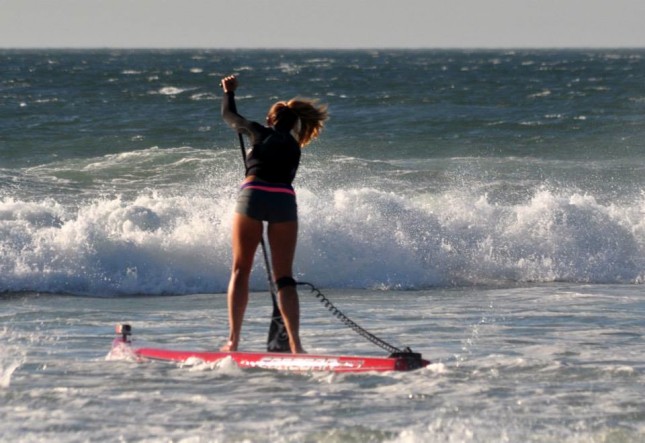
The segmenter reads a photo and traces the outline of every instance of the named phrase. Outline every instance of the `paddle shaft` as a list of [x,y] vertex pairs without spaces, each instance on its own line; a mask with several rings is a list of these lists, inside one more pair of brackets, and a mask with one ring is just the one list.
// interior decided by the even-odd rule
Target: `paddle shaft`
[[[260,240],[265,266],[267,273],[267,278],[269,289],[271,295],[273,307],[273,312],[269,331],[268,342],[268,351],[274,351],[289,352],[288,338],[286,337],[285,330],[284,321],[278,306],[275,287],[273,279],[268,250],[265,241],[263,232]],[[246,151],[242,134],[238,133],[239,142],[245,171],[247,166],[246,159]],[[264,223],[263,230],[264,232]]]

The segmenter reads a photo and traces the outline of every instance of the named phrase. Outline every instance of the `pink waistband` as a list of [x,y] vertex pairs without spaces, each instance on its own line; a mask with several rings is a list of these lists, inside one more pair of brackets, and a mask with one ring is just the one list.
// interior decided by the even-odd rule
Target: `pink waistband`
[[294,189],[290,185],[280,184],[276,184],[260,182],[247,182],[242,184],[240,188],[242,190],[247,189],[262,190],[260,191],[272,192],[285,193],[291,195],[296,195]]

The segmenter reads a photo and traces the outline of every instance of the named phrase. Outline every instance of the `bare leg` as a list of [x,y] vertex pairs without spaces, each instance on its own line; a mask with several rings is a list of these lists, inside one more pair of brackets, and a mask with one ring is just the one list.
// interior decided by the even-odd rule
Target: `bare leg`
[[[293,273],[292,269],[296,246],[298,225],[297,221],[291,222],[269,223],[268,234],[271,251],[274,281],[282,277],[291,277]],[[305,353],[300,341],[299,332],[299,321],[300,319],[298,295],[295,287],[291,286],[287,286],[278,291],[278,303],[282,315],[289,338],[290,347],[292,353]]]
[[261,238],[263,230],[262,222],[235,212],[233,221],[232,240],[233,261],[227,296],[229,315],[229,334],[228,343],[219,350],[228,352],[237,350],[239,343],[242,324],[249,297],[249,279],[256,250]]
[[299,322],[300,318],[298,294],[294,286],[288,286],[281,289],[278,293],[278,300],[280,309],[285,325],[285,327],[289,336],[289,341],[291,352],[295,354],[305,352],[300,341],[299,332]]

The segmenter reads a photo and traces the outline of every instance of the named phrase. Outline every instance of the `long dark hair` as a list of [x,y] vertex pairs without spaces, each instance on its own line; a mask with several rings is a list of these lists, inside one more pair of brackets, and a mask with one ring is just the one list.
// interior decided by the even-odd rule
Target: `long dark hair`
[[315,100],[301,99],[292,99],[287,102],[281,101],[274,104],[269,111],[267,118],[267,123],[277,129],[284,130],[291,130],[296,129],[300,146],[304,147],[319,135],[328,117],[327,105],[319,104]]

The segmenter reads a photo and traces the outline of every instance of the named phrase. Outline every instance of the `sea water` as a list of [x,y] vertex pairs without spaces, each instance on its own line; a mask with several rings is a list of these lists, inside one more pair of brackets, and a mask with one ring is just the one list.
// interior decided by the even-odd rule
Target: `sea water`
[[[122,51],[0,51],[0,258],[0,416],[4,441],[616,441],[641,441],[645,436],[644,370],[645,192],[645,50],[511,51]],[[426,369],[404,374],[300,375],[240,370],[229,364],[208,365],[140,364],[109,352],[114,323],[131,321],[136,340],[173,347],[214,350],[227,335],[225,291],[230,270],[230,219],[243,169],[237,136],[221,122],[219,78],[230,73],[239,74],[238,108],[243,115],[261,122],[273,101],[302,95],[329,104],[331,117],[320,139],[305,149],[295,183],[301,219],[295,278],[313,282],[350,318],[397,346],[409,346],[434,362]],[[383,355],[383,351],[357,337],[303,290],[303,343],[310,352]],[[253,292],[244,328],[243,349],[260,351],[265,345],[270,303],[260,256],[251,281]]]

